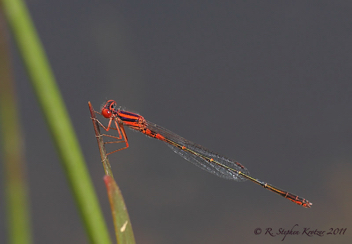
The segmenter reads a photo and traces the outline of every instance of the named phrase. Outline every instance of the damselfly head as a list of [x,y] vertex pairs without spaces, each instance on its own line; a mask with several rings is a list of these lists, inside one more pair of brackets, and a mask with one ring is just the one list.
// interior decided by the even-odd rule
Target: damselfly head
[[104,106],[103,106],[101,114],[106,118],[109,118],[113,116],[113,112],[115,111],[117,103],[113,100],[108,100]]
[[103,107],[101,114],[106,118],[110,118],[112,115],[111,111],[107,109],[104,109]]

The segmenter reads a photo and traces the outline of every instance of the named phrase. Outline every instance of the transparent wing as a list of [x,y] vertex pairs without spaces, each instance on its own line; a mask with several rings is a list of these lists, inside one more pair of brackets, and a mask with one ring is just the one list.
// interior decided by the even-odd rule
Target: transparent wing
[[211,151],[199,145],[187,140],[168,130],[164,128],[150,122],[147,122],[147,128],[154,132],[158,133],[167,139],[165,142],[174,152],[178,154],[185,159],[190,162],[204,170],[223,178],[238,181],[243,181],[248,180],[237,173],[240,171],[248,176],[249,174],[248,170],[243,166],[237,162],[229,159]]

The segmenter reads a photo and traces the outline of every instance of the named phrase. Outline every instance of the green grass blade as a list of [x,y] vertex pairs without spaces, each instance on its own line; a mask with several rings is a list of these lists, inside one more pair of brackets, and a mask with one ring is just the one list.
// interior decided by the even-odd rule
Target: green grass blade
[[119,188],[115,181],[112,173],[111,168],[107,155],[104,142],[103,140],[103,136],[100,132],[100,127],[97,121],[95,113],[96,113],[90,102],[88,102],[89,108],[98,145],[105,173],[106,174],[104,178],[110,203],[114,224],[117,243],[122,244],[134,244],[135,242],[134,236],[132,228],[127,209],[125,205],[123,197]]
[[3,174],[5,190],[6,212],[8,231],[8,243],[17,244],[28,244],[32,243],[29,206],[28,191],[24,158],[23,139],[18,109],[15,89],[11,69],[8,40],[4,21],[0,12],[0,133],[2,141],[2,147],[3,169]]
[[89,176],[78,142],[62,98],[44,51],[29,14],[27,8],[22,0],[2,0],[4,11],[18,47],[34,89],[51,134],[60,157],[64,169],[69,182],[91,243],[111,243],[109,236],[92,183]]
[[113,177],[106,175],[104,179],[106,185],[110,203],[111,207],[112,214],[114,222],[116,238],[117,238],[117,243],[122,244],[134,244],[135,242],[131,223],[121,192],[115,181]]
[[109,175],[109,176],[113,177],[113,172],[112,174],[111,166],[109,162],[104,144],[103,137],[100,132],[100,128],[95,115],[95,111],[90,102],[88,102],[89,110],[90,110],[91,118],[93,123],[93,127],[95,132],[95,134],[99,148],[99,150],[105,173],[105,175]]

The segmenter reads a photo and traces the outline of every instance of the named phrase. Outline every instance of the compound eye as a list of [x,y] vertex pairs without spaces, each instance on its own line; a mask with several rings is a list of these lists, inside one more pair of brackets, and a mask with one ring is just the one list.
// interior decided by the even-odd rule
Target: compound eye
[[108,109],[103,109],[102,111],[102,115],[106,118],[110,118],[112,115],[111,111]]

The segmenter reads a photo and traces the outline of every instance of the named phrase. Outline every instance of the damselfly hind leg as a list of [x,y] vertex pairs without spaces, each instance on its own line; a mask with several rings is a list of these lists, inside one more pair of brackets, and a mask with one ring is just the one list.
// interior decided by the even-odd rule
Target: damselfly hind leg
[[[128,148],[129,146],[128,139],[123,126],[122,122],[119,121],[118,118],[111,118],[110,117],[108,126],[106,128],[98,119],[94,119],[97,121],[101,128],[102,128],[106,131],[109,131],[110,129],[115,130],[118,132],[118,136],[111,135],[107,134],[101,134],[101,136],[105,136],[106,137],[116,139],[112,141],[104,141],[104,142],[105,145],[110,144],[121,143],[125,143],[125,146],[116,150],[109,152],[105,155],[109,155],[111,154]],[[101,115],[100,113],[95,111],[97,114]],[[111,124],[115,124],[115,127],[111,126],[113,125]]]

